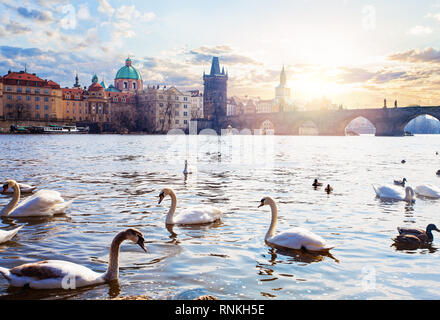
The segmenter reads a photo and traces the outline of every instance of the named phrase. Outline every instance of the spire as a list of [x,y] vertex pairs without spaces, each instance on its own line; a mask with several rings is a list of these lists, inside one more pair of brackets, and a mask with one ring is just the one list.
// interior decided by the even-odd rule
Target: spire
[[98,78],[96,74],[95,74],[92,79],[92,83],[97,83],[98,82]]
[[225,75],[225,70],[223,65],[222,70],[222,74]]
[[81,86],[79,83],[79,77],[77,72],[76,71],[75,82],[74,87],[76,88],[80,88]]
[[219,61],[218,57],[213,57],[212,62],[211,70],[210,75],[212,76],[218,74],[220,74],[220,68]]
[[286,75],[284,65],[283,66],[280,76],[280,85],[286,85]]

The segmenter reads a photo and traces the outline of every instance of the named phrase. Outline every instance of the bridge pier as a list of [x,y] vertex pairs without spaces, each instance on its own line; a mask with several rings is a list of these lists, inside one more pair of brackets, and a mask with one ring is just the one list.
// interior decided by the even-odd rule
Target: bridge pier
[[378,122],[374,123],[374,124],[376,128],[376,132],[375,136],[404,136],[404,129],[399,125],[390,121],[386,122]]

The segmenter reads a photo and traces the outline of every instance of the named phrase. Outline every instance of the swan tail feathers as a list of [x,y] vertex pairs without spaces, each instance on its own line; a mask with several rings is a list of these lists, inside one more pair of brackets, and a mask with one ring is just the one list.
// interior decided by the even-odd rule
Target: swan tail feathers
[[74,200],[74,199],[67,201],[56,205],[55,207],[54,205],[53,212],[54,214],[58,214],[65,213],[66,210],[70,207]]
[[24,226],[21,226],[13,230],[12,229],[8,235],[8,239],[12,239]]
[[3,277],[9,281],[11,280],[11,274],[9,270],[5,268],[0,267],[0,273]]

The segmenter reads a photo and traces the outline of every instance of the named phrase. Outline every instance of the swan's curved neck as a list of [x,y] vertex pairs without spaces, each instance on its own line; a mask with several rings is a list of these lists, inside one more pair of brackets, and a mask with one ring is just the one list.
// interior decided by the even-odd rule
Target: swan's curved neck
[[412,189],[408,188],[406,190],[406,195],[405,200],[409,202],[412,202],[414,199],[414,193]]
[[169,193],[169,194],[171,198],[171,207],[166,217],[166,224],[173,224],[173,217],[175,213],[177,205],[177,198],[174,192],[171,190]]
[[12,187],[13,187],[14,191],[12,200],[9,203],[6,207],[4,207],[1,213],[2,216],[7,216],[11,213],[18,203],[20,198],[20,189],[17,183],[14,183]]
[[276,203],[271,199],[267,199],[271,209],[272,217],[270,226],[266,234],[265,239],[266,240],[274,236],[274,232],[276,227],[277,221],[278,216],[277,207]]
[[108,281],[110,281],[118,279],[119,273],[119,251],[121,243],[125,240],[126,240],[125,234],[126,233],[122,232],[115,236],[115,237],[112,242],[110,249],[109,260],[107,271],[104,275],[104,279]]

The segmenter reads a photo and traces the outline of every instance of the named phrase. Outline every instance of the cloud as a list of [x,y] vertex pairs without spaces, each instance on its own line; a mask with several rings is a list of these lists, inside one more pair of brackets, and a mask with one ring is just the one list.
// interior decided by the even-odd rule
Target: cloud
[[148,22],[154,20],[156,16],[153,12],[148,12],[142,13],[136,9],[134,5],[128,6],[122,5],[124,6],[122,6],[116,10],[116,13],[115,18],[119,20],[133,21],[143,21]]
[[338,83],[348,84],[363,83],[378,84],[382,84],[396,80],[409,80],[407,71],[399,71],[389,70],[385,68],[381,70],[377,71],[371,71],[361,68],[354,68],[345,67],[341,68],[343,72],[337,76]]
[[229,46],[225,45],[221,45],[212,47],[204,46],[188,51],[188,53],[191,57],[190,59],[192,63],[197,64],[205,64],[211,62],[213,56],[219,56],[221,63],[230,64],[228,65],[241,64],[246,65],[250,64],[257,65],[261,65],[261,63],[248,56],[234,52],[234,49]]
[[45,23],[52,22],[55,20],[54,19],[51,12],[49,11],[42,11],[33,9],[29,10],[27,8],[23,7],[17,7],[19,8],[15,8],[18,14],[23,17],[29,19],[31,19],[38,22]]
[[432,28],[424,26],[417,25],[409,30],[409,34],[416,35],[428,35],[433,33],[433,32]]
[[88,4],[86,3],[79,5],[77,13],[77,16],[78,20],[87,20],[91,19],[90,10],[89,12]]
[[418,63],[427,63],[436,64],[440,63],[440,50],[435,49],[431,47],[423,50],[417,49],[411,49],[406,51],[393,54],[389,55],[388,58],[390,60],[403,62]]
[[108,2],[107,0],[98,0],[99,4],[98,9],[98,11],[105,14],[109,16],[111,16],[114,14],[115,10]]

